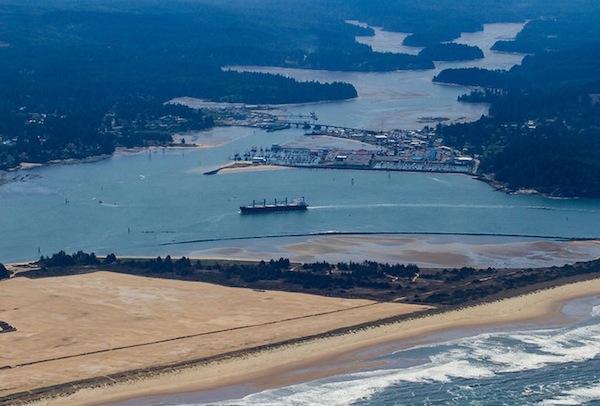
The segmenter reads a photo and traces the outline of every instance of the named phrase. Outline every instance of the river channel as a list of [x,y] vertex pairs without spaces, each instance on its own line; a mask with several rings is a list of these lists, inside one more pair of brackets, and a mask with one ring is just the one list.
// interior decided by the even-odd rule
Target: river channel
[[[351,233],[394,233],[413,249],[424,244],[431,250],[442,245],[468,256],[473,265],[531,265],[562,262],[563,258],[549,257],[539,243],[554,244],[552,237],[600,237],[600,200],[555,200],[533,195],[510,195],[495,191],[485,184],[466,176],[418,173],[292,169],[230,173],[208,176],[202,173],[226,163],[236,154],[253,147],[265,148],[303,138],[303,129],[293,129],[269,133],[251,128],[230,127],[214,129],[201,135],[206,139],[230,141],[217,147],[202,149],[157,149],[118,154],[108,159],[94,163],[38,167],[4,175],[19,180],[0,186],[0,262],[7,263],[32,260],[64,249],[68,254],[80,250],[103,255],[114,253],[118,256],[194,255],[251,258],[288,257],[299,260],[366,259],[372,251],[374,259],[430,263],[415,257],[396,257],[385,248],[390,241],[370,239],[359,242],[348,239],[325,243],[313,234],[332,232]],[[354,84],[360,94],[356,100],[284,107],[291,113],[304,115],[314,110],[321,123],[371,129],[422,128],[422,117],[444,117],[459,121],[476,119],[487,112],[487,105],[458,103],[455,98],[468,90],[462,87],[433,84],[431,79],[441,68],[471,66],[506,68],[520,62],[523,55],[489,53],[489,47],[497,40],[516,35],[522,25],[496,24],[479,33],[465,35],[458,41],[480,45],[488,56],[481,61],[438,64],[436,70],[386,73],[351,73],[241,67],[235,69],[276,72],[305,80],[346,81]],[[311,207],[305,212],[243,216],[238,213],[239,206],[250,203],[255,199],[292,198],[304,196]],[[596,244],[580,244],[567,247],[565,258],[587,259],[600,254]],[[381,40],[374,48],[384,50],[399,42],[403,34],[379,33]],[[536,254],[509,254],[512,246],[527,242],[536,242]],[[479,257],[481,246],[503,246],[503,253],[496,251]]]

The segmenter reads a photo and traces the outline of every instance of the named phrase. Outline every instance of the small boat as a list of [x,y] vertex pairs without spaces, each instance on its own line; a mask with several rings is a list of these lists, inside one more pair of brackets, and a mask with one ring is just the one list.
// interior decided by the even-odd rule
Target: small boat
[[276,199],[273,203],[267,203],[266,199],[261,202],[257,203],[256,201],[253,201],[252,205],[240,206],[240,214],[249,214],[268,213],[273,212],[296,211],[300,211],[307,210],[308,206],[304,200],[304,198],[294,200],[293,202],[289,203],[287,198],[281,202]]

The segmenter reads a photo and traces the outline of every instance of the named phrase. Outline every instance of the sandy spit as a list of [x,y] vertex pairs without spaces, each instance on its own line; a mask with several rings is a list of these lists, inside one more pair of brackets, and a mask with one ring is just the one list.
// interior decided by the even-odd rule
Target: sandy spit
[[[0,339],[1,347],[19,346],[20,341],[29,342],[30,346],[8,352],[12,363],[26,358],[51,357],[65,351],[83,351],[86,347],[104,345],[106,338],[94,344],[86,330],[86,340],[77,347],[61,345],[66,340],[78,340],[73,336],[80,326],[83,316],[72,318],[75,314],[63,314],[66,320],[60,321],[54,316],[55,334],[35,334],[42,324],[41,317],[49,317],[48,313],[38,315],[27,322],[7,317],[20,311],[31,315],[34,308],[51,308],[50,314],[74,305],[68,298],[98,306],[104,301],[103,317],[108,316],[102,329],[108,329],[116,341],[113,345],[157,339],[165,323],[178,328],[177,335],[199,330],[196,323],[203,319],[203,328],[209,330],[222,327],[272,321],[273,325],[231,331],[207,341],[196,338],[132,349],[99,356],[76,357],[71,360],[54,361],[0,371],[5,392],[17,392],[33,380],[39,388],[40,378],[58,369],[61,381],[80,379],[86,370],[89,376],[106,374],[113,368],[124,370],[197,357],[209,347],[215,352],[254,346],[259,343],[322,331],[341,325],[382,318],[387,315],[418,310],[407,305],[377,304],[367,301],[353,301],[277,292],[258,292],[250,290],[215,287],[211,285],[98,273],[93,274],[33,281],[10,281],[0,284],[1,293],[15,292],[0,311],[0,318],[22,328],[16,333],[5,334]],[[348,367],[339,366],[349,361],[360,361],[354,356],[359,351],[392,343],[403,346],[434,333],[456,329],[546,320],[559,316],[562,304],[567,300],[600,294],[600,279],[566,285],[496,302],[360,330],[349,333],[271,349],[233,358],[101,387],[83,389],[68,396],[35,402],[41,405],[83,406],[108,404],[139,397],[211,390],[244,384],[257,388],[274,387],[344,372]],[[202,306],[202,316],[198,318],[183,304],[191,301],[189,295],[195,295],[212,306]],[[120,310],[112,315],[104,313],[108,305],[114,305]],[[50,307],[58,290],[68,292]],[[125,324],[135,323],[132,318],[148,319],[128,329]],[[311,316],[316,308],[332,313]],[[70,311],[86,313],[85,305]],[[298,370],[309,370],[301,374],[287,374]],[[117,313],[124,313],[123,319],[115,319]],[[151,312],[144,316],[141,306]],[[101,320],[93,320],[96,329]],[[78,285],[83,290],[76,294]]]

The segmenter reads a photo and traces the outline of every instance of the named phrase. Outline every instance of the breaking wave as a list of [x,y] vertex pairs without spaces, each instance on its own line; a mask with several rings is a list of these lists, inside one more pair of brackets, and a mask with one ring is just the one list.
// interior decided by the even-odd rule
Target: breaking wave
[[[593,319],[591,324],[570,326],[565,328],[503,333],[485,333],[448,342],[418,346],[398,351],[380,358],[387,361],[391,368],[357,372],[321,380],[253,393],[241,399],[209,404],[246,406],[257,405],[292,405],[296,406],[313,405],[402,405],[433,404],[456,405],[489,404],[572,405],[600,400],[600,383],[593,371],[597,371],[600,352],[600,325],[595,324]],[[592,319],[600,317],[600,305],[591,310]],[[415,366],[399,368],[392,367],[403,361]]]

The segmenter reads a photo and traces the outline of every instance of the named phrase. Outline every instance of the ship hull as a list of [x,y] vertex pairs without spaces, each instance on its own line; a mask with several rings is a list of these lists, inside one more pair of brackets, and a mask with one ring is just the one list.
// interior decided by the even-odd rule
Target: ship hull
[[251,214],[268,213],[277,212],[298,211],[302,211],[307,210],[308,206],[307,204],[291,204],[287,205],[271,205],[249,206],[241,206],[240,209],[241,214]]

